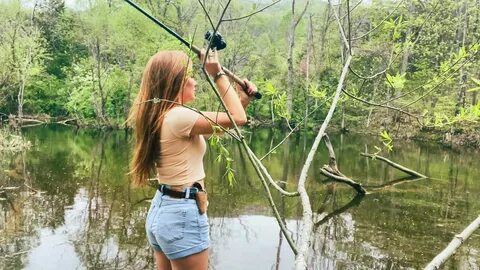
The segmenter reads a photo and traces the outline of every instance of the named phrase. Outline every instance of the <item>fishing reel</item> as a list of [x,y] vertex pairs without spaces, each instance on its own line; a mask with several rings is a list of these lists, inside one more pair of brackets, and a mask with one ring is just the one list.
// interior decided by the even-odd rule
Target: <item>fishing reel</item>
[[205,39],[210,45],[210,49],[222,50],[222,49],[226,48],[227,45],[221,34],[218,32],[217,31],[214,36],[213,33],[215,32],[211,31],[207,31],[205,34]]

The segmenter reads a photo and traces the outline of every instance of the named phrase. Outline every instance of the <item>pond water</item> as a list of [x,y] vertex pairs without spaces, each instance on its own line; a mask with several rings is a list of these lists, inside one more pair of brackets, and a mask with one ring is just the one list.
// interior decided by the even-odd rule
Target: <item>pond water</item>
[[[19,188],[0,192],[0,269],[154,269],[152,254],[147,244],[144,229],[144,220],[154,188],[131,188],[126,176],[131,138],[124,131],[104,132],[89,130],[79,130],[58,126],[27,128],[22,133],[34,145],[30,150],[18,154],[0,153],[0,186]],[[405,175],[382,162],[361,157],[360,153],[381,145],[379,138],[350,135],[330,135],[336,153],[340,170],[346,175],[362,183],[371,194],[357,198],[353,189],[346,185],[326,182],[318,171],[327,161],[327,153],[322,144],[312,165],[307,183],[316,224],[311,244],[312,256],[308,259],[309,269],[421,269],[480,213],[480,162],[477,153],[468,149],[454,150],[431,144],[394,140],[394,152],[386,155],[391,159],[430,177],[422,180],[402,179]],[[273,216],[260,182],[238,144],[224,140],[233,159],[236,179],[232,186],[222,177],[225,173],[224,164],[217,162],[217,148],[211,146],[205,158],[210,205],[209,209],[211,246],[210,253],[210,269],[292,269],[294,257]],[[275,179],[287,182],[287,189],[294,190],[304,161],[314,138],[314,134],[299,134],[292,136],[273,153],[264,159],[264,163]],[[445,265],[443,269],[480,269],[480,232],[477,231]],[[292,239],[297,240],[302,210],[298,198],[285,198],[273,191],[275,200],[292,234]],[[269,129],[246,130],[245,136],[255,153],[260,157],[285,136],[283,132]]]

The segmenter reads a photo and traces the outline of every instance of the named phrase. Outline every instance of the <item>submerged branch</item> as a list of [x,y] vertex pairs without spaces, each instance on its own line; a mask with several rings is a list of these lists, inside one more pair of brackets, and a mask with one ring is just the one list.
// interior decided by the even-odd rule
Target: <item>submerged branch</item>
[[451,257],[464,241],[466,241],[473,233],[476,230],[480,227],[480,214],[468,227],[463,230],[461,234],[455,235],[454,239],[450,242],[448,246],[431,261],[423,270],[431,270],[440,269],[440,266],[450,257]]
[[366,153],[361,153],[361,156],[368,157],[372,159],[377,159],[387,163],[388,164],[393,167],[410,175],[413,176],[420,178],[427,178],[427,176],[403,166],[388,159],[384,157],[377,155],[370,154]]

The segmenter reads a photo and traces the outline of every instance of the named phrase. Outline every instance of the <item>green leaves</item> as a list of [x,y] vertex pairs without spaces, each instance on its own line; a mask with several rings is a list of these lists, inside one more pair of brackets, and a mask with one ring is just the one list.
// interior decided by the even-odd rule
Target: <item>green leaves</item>
[[225,173],[223,174],[223,178],[228,182],[229,186],[233,186],[236,180],[235,179],[235,171],[232,167],[232,165],[234,161],[231,157],[230,153],[223,143],[223,141],[221,137],[215,134],[210,137],[209,141],[212,148],[217,150],[218,154],[218,155],[215,160],[216,162],[221,163],[223,162],[225,166]]
[[309,96],[310,96],[316,99],[321,100],[325,99],[327,95],[327,93],[326,89],[319,89],[318,85],[315,83],[311,83],[309,89]]
[[260,90],[261,88],[265,97],[269,97],[271,100],[273,113],[278,116],[282,118],[289,119],[290,116],[288,116],[287,111],[286,103],[287,97],[286,92],[282,92],[278,91],[278,89],[274,87],[273,83],[271,81],[267,80],[260,84]]
[[480,80],[474,79],[476,78],[471,78],[471,80],[478,86],[468,89],[467,92],[475,92],[480,90]]
[[388,132],[384,130],[380,134],[381,140],[383,144],[389,152],[392,151],[393,151],[393,141]]
[[397,90],[401,90],[404,88],[406,80],[405,75],[407,74],[398,75],[400,74],[393,75],[393,76],[387,73],[386,76],[386,84],[389,85],[390,85]]

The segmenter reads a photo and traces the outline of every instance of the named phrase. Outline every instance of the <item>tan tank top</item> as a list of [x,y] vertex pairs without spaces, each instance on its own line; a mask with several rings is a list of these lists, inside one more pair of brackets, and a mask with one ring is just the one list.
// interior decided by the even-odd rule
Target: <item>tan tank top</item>
[[163,122],[161,130],[160,149],[159,162],[157,162],[157,176],[160,184],[175,185],[182,185],[205,178],[205,174],[203,166],[203,159],[206,149],[206,142],[202,135],[189,135],[196,121],[200,115],[196,112],[180,106],[176,106],[167,113]]

